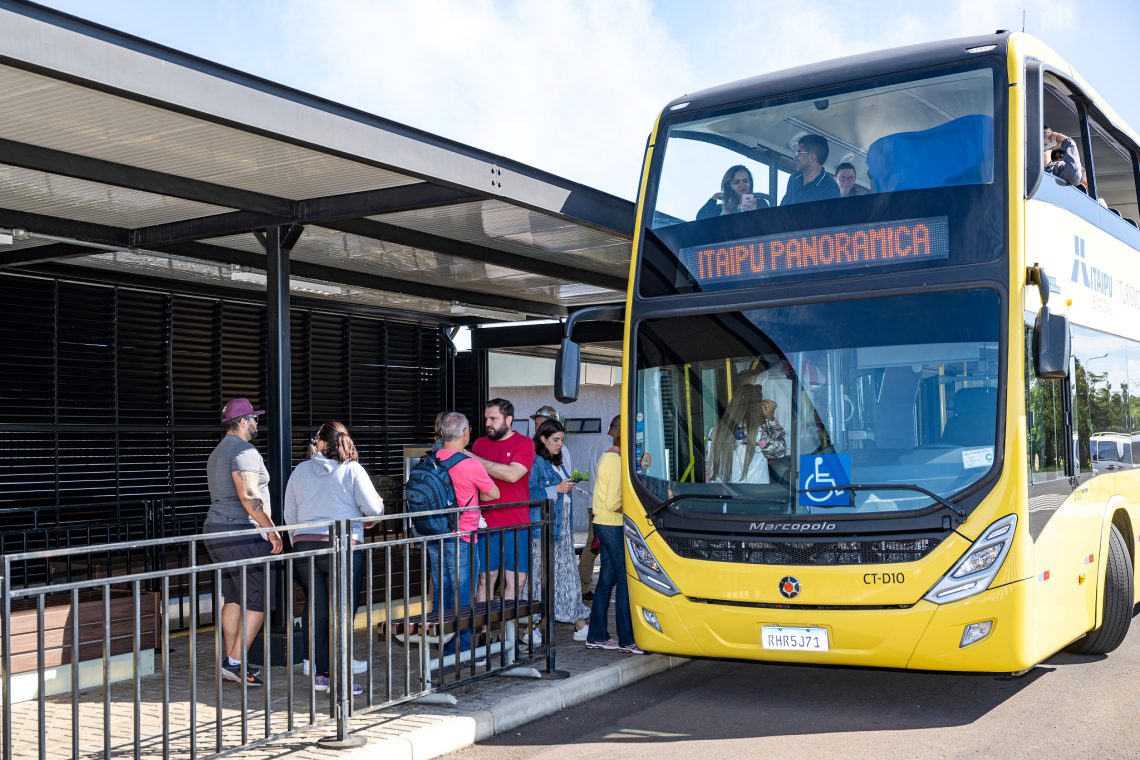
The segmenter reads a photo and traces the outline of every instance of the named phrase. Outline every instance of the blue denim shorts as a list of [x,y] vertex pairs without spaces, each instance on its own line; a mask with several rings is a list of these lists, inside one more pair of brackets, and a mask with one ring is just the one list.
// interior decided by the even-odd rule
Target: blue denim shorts
[[[480,568],[484,572],[493,572],[501,569],[523,573],[528,572],[530,553],[526,529],[505,529],[485,535],[486,543],[486,567]],[[481,558],[483,556],[484,548],[481,540],[477,550]],[[500,550],[502,556],[500,565]]]

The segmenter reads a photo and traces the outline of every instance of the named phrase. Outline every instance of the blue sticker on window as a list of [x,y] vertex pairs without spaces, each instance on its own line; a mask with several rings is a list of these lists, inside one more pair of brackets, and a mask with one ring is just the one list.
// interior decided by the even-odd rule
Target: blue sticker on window
[[799,496],[798,505],[810,508],[815,507],[849,506],[851,502],[849,491],[843,490],[842,486],[850,485],[851,454],[811,454],[800,456]]

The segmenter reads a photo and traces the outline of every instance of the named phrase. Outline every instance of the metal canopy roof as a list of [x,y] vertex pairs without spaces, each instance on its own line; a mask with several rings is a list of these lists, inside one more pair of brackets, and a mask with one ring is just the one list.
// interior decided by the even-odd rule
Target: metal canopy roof
[[621,301],[625,291],[634,208],[629,202],[530,167],[36,5],[0,0],[0,221],[0,227],[27,231],[11,245],[0,245],[0,268],[34,266],[46,262],[230,287],[264,289],[266,258],[258,231],[275,226],[291,227],[291,290],[305,296],[429,314],[509,319],[530,315],[563,316],[578,306]]

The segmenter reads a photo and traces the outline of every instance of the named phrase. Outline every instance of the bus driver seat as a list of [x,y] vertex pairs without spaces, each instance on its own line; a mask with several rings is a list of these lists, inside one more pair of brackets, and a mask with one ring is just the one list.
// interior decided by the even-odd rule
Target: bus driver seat
[[948,419],[942,434],[942,443],[960,446],[976,446],[993,445],[995,432],[997,404],[997,391],[992,388],[963,388],[954,393],[954,415]]
[[927,130],[886,135],[874,141],[867,151],[867,165],[875,190],[879,192],[986,183],[993,182],[994,142],[994,123],[991,116],[978,114],[961,117]]

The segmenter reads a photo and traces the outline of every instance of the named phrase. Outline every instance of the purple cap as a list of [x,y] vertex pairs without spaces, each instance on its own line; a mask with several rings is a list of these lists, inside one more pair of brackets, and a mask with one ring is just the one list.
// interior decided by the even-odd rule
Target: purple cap
[[255,410],[250,402],[247,398],[239,397],[230,400],[223,409],[221,415],[221,422],[224,424],[248,415],[253,415],[255,416],[264,414],[266,410]]

